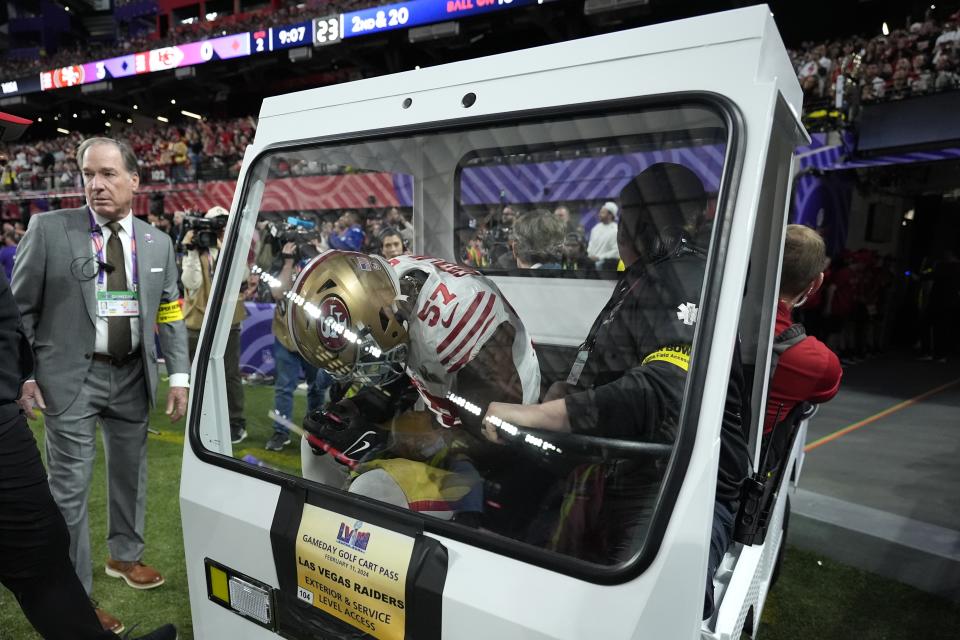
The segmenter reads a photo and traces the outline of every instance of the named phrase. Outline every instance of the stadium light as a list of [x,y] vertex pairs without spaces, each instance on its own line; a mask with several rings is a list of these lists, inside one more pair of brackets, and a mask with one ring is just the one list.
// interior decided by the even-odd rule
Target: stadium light
[[312,58],[313,48],[311,47],[299,47],[299,48],[288,49],[288,58],[293,63],[309,60]]
[[882,33],[884,36],[888,36],[890,32],[888,25],[886,22],[882,22]]
[[584,15],[595,15],[601,13],[620,10],[632,7],[649,5],[651,0],[585,0],[583,7],[583,11]]
[[102,81],[89,84],[83,84],[81,87],[81,93],[86,94],[92,94],[104,92],[108,92],[113,90],[112,83],[107,80]]
[[56,130],[58,132],[67,135],[71,132],[70,131],[66,129],[58,127]]
[[181,110],[181,114],[185,116],[199,120],[202,120],[202,116],[198,114],[185,110]]
[[168,123],[169,121],[169,119],[163,116],[157,116],[157,120],[164,123]]
[[408,29],[408,41],[412,44],[420,42],[437,40],[439,39],[458,36],[460,32],[459,23],[455,20],[441,23],[412,28]]

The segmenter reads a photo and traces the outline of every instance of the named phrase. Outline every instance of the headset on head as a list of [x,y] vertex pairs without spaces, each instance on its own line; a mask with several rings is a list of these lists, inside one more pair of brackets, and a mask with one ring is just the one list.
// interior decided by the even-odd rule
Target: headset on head
[[620,195],[620,225],[628,225],[625,232],[630,234],[641,259],[649,262],[672,256],[686,250],[704,252],[705,248],[697,246],[698,233],[707,221],[708,197],[700,179],[693,171],[682,165],[664,162],[652,165],[643,171],[624,187]]

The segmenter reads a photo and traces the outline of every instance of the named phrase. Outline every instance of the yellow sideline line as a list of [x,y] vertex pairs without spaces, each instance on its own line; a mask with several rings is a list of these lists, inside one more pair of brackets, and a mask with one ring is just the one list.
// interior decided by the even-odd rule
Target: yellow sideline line
[[927,391],[919,395],[899,403],[888,408],[860,421],[854,423],[821,438],[805,446],[804,451],[808,452],[839,438],[851,432],[920,402],[944,390],[960,383],[960,378]]
[[[290,456],[286,456],[257,447],[248,447],[241,445],[234,450],[234,457],[239,458],[248,453],[252,454],[260,461],[277,466],[289,463],[291,459]],[[184,434],[176,432],[162,431],[159,433],[149,433],[148,436],[150,440],[179,445],[183,445],[185,439]],[[299,446],[297,446],[295,459],[299,461]]]
[[162,431],[159,433],[149,433],[148,436],[150,440],[158,440],[163,442],[182,445],[184,442],[184,436],[182,433]]

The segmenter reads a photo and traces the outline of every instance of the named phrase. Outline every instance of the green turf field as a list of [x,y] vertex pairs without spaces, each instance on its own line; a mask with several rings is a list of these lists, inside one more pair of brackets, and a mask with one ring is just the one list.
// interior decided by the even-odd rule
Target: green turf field
[[[790,548],[779,582],[767,601],[759,636],[765,640],[796,640],[802,638],[822,640],[936,640],[956,637],[960,622],[960,607],[909,587]],[[144,632],[169,621],[180,627],[182,639],[193,638],[185,568],[178,499],[183,440],[183,422],[174,426],[159,409],[153,413],[151,426],[162,433],[149,436],[149,480],[146,561],[165,574],[166,584],[157,589],[140,593],[126,586],[123,581],[105,577],[101,564],[94,566],[94,595],[103,607],[124,621],[128,628],[139,622]],[[249,438],[236,448],[235,455],[251,454],[273,466],[292,469],[299,468],[299,447],[296,440],[282,452],[266,452],[261,448],[272,432],[267,412],[273,402],[271,387],[246,387]],[[105,481],[102,446],[99,445],[90,502],[91,541],[94,559],[106,557]],[[34,640],[38,637],[26,621],[11,594],[0,587],[0,640]],[[297,416],[302,415],[304,398],[297,395]],[[42,429],[39,422],[33,424],[38,441],[42,442]]]

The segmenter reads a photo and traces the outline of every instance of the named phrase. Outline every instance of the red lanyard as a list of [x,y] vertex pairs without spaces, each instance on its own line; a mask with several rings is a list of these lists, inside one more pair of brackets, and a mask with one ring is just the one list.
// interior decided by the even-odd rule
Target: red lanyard
[[[90,222],[91,238],[99,265],[105,264],[103,230],[97,223],[88,206],[88,214]],[[131,226],[131,253],[132,275],[132,290],[137,292],[138,278],[137,251],[135,234]],[[100,266],[98,276],[98,285],[103,287],[105,283],[105,270]],[[125,264],[119,265],[111,265],[115,268],[125,269]]]

